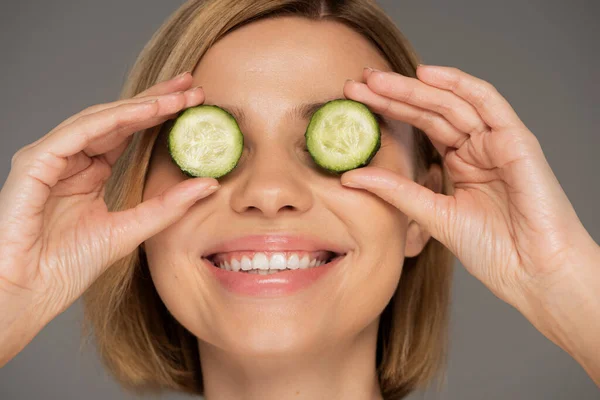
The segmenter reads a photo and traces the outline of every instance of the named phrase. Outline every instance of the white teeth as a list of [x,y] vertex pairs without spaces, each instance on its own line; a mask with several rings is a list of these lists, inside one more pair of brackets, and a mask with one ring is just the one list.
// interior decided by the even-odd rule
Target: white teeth
[[264,253],[255,253],[254,258],[253,256],[252,263],[253,269],[269,269],[269,261],[267,257]]
[[304,255],[304,256],[300,261],[299,269],[304,269],[308,268],[310,261],[308,255]]
[[252,263],[250,259],[246,256],[243,256],[241,262],[241,269],[245,271],[251,270],[252,268]]
[[298,269],[300,265],[300,261],[299,258],[297,254],[292,254],[289,259],[287,265],[288,268],[291,269]]
[[269,259],[265,253],[256,252],[253,257],[243,256],[240,260],[233,258],[229,260],[219,263],[218,267],[228,271],[246,271],[254,273],[266,274],[275,273],[282,270],[305,269],[323,265],[327,261],[314,259],[311,260],[308,254],[304,254],[301,259],[297,253],[292,253],[287,260],[285,253],[273,253]]
[[286,259],[285,254],[281,253],[276,253],[271,256],[269,267],[270,269],[274,269],[281,270],[286,269]]

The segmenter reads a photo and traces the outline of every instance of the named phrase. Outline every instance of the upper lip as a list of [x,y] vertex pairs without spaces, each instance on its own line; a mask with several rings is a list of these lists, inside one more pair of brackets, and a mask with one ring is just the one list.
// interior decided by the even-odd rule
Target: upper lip
[[311,235],[291,234],[268,234],[266,235],[256,235],[242,236],[223,241],[212,247],[205,250],[203,257],[208,258],[216,254],[237,251],[306,251],[310,252],[314,251],[325,250],[341,255],[346,254],[348,249],[341,245],[331,241]]

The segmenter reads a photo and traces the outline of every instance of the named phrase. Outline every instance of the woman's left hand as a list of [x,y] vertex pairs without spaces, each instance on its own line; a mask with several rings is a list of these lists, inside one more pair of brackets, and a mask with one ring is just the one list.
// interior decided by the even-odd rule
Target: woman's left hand
[[[431,66],[419,66],[416,79],[395,73],[364,69],[364,83],[347,81],[344,91],[345,96],[363,103],[388,118],[405,122],[424,131],[442,156],[454,193],[450,195],[436,193],[406,177],[382,168],[366,167],[347,172],[341,176],[342,183],[368,190],[395,206],[453,252],[469,272],[484,283],[495,295],[523,312],[534,303],[547,305],[560,300],[543,298],[577,288],[590,293],[600,293],[600,249],[585,229],[547,162],[537,139],[518,117],[510,105],[492,85],[455,68]],[[542,331],[544,321],[531,321]],[[596,323],[597,333],[600,337],[600,323]]]

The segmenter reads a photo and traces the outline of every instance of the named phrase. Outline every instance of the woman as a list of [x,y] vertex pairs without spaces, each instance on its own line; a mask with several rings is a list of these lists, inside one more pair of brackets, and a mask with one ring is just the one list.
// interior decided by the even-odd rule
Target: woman
[[[140,55],[118,102],[93,106],[63,122],[41,139],[18,151],[0,196],[0,308],[0,358],[4,364],[20,351],[40,329],[85,292],[86,313],[106,365],[125,386],[136,389],[167,388],[205,395],[206,399],[262,398],[396,399],[429,382],[444,363],[452,254],[501,299],[518,309],[547,337],[574,357],[600,385],[599,336],[600,249],[583,227],[549,167],[536,139],[492,85],[451,67],[418,66],[413,50],[381,10],[369,1],[188,1],[165,23]],[[163,124],[182,110],[202,103],[219,105],[235,115],[247,143],[237,168],[221,179],[187,179],[168,158]],[[334,177],[322,173],[304,150],[303,134],[311,114],[326,100],[345,97],[362,102],[381,116],[382,146],[369,166]],[[208,259],[224,261],[259,254],[326,260],[324,265],[262,275],[220,269]],[[332,252],[341,257],[331,264]]]

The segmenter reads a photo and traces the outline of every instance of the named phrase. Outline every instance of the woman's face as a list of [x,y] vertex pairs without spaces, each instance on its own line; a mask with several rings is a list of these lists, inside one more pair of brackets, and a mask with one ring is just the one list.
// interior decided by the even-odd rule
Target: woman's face
[[[339,178],[322,172],[305,151],[304,134],[309,120],[294,111],[304,104],[342,98],[346,79],[360,80],[365,66],[389,71],[387,63],[367,40],[342,24],[287,17],[255,22],[230,33],[210,49],[193,72],[194,84],[203,86],[206,97],[205,103],[243,111],[244,118],[237,118],[245,140],[244,152],[237,167],[220,180],[222,187],[214,194],[196,203],[181,220],[146,242],[145,247],[153,280],[160,296],[174,317],[201,340],[219,348],[245,355],[273,353],[298,354],[350,340],[367,328],[376,330],[378,318],[397,286],[404,258],[418,254],[422,248],[419,232],[399,210],[368,192],[342,187]],[[311,283],[268,295],[264,292],[241,293],[224,286],[203,256],[226,241],[246,236],[271,234],[300,236],[336,245],[346,255]],[[382,145],[371,164],[413,177],[412,129],[404,123],[389,121],[382,125]],[[169,158],[163,140],[158,140],[152,157],[144,198],[153,197],[186,178]],[[278,275],[250,275],[244,277],[274,278]],[[248,274],[240,272],[218,270],[220,274]]]

